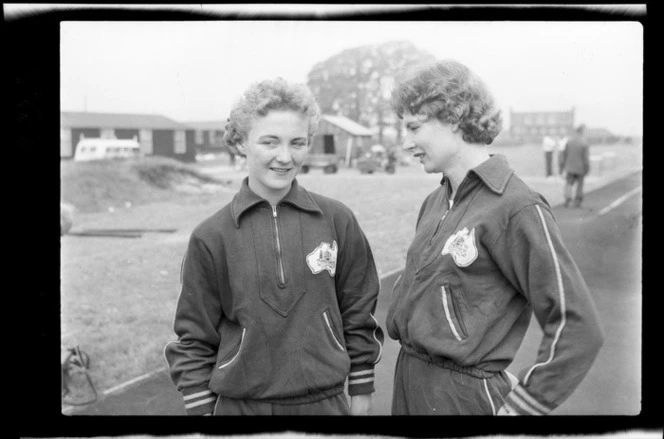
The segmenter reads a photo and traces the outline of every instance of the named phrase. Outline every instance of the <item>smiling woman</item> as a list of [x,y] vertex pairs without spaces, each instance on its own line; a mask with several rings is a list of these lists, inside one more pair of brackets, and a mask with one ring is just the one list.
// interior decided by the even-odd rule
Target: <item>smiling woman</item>
[[[370,414],[374,384],[374,366],[381,358],[383,334],[374,316],[379,288],[377,272],[369,244],[352,211],[340,202],[305,190],[296,180],[320,116],[318,106],[307,87],[277,79],[260,82],[247,90],[230,114],[224,139],[229,147],[247,158],[248,175],[232,202],[194,228],[182,265],[182,288],[177,307],[174,327],[178,340],[167,345],[165,352],[173,381],[183,396],[187,413],[205,415],[269,414],[292,415],[321,415]],[[347,379],[350,407],[344,393],[344,384]]]

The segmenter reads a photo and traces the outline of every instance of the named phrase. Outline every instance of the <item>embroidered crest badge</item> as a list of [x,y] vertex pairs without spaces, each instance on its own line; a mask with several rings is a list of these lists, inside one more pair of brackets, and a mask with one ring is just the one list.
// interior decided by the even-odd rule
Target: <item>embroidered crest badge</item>
[[451,254],[456,265],[460,267],[467,267],[478,257],[478,251],[475,242],[475,230],[474,228],[469,232],[465,226],[464,228],[451,236],[447,241],[442,251],[442,255]]
[[324,241],[306,257],[307,263],[313,274],[317,274],[325,270],[329,271],[330,276],[334,276],[336,271],[337,251],[337,244],[334,240],[332,246]]

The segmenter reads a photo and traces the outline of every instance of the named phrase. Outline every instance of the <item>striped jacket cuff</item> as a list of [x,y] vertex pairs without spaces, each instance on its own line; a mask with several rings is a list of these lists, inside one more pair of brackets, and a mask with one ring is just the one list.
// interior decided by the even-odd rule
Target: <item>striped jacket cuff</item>
[[201,386],[199,387],[182,389],[185,409],[187,415],[212,415],[214,411],[214,407],[218,396],[208,389],[207,386]]
[[375,391],[374,384],[374,367],[362,365],[351,369],[348,380],[348,392],[350,396],[373,393]]
[[539,402],[526,392],[523,386],[519,384],[506,396],[504,405],[500,410],[498,414],[501,415],[546,415],[553,411]]

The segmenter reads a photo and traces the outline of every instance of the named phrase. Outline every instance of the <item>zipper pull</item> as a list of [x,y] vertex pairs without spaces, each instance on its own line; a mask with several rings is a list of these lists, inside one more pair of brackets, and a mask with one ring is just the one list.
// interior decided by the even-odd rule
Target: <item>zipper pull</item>
[[270,206],[272,207],[273,215],[274,218],[277,218],[277,210],[276,206]]

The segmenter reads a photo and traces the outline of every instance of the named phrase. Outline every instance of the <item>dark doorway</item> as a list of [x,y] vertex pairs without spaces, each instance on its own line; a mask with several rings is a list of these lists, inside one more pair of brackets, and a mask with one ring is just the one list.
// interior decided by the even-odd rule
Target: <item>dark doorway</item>
[[139,130],[137,129],[115,129],[115,134],[116,138],[121,139],[126,139],[131,140],[135,138],[138,142],[140,139],[139,134]]
[[153,146],[153,155],[172,157],[174,156],[174,130],[153,130],[152,138]]
[[334,154],[335,152],[334,136],[329,134],[325,134],[324,136],[323,134],[323,140],[324,146],[323,144],[324,153],[327,154]]

